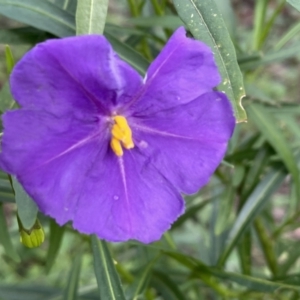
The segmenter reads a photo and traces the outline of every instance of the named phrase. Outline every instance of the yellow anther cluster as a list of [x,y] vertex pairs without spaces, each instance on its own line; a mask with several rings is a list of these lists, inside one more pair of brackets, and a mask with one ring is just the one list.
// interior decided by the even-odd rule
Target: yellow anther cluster
[[129,126],[125,117],[117,115],[118,116],[113,117],[114,122],[115,122],[113,126],[111,131],[112,137],[110,145],[112,149],[117,156],[121,156],[123,155],[123,151],[122,146],[127,149],[130,149],[134,147],[134,144],[132,138],[132,132]]

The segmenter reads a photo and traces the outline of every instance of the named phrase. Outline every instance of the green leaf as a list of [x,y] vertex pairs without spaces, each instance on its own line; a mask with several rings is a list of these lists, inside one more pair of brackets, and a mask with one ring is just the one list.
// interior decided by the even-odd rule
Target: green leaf
[[299,0],[287,0],[287,2],[299,11],[300,11],[300,4]]
[[238,65],[234,46],[222,17],[214,1],[208,0],[174,0],[175,7],[179,15],[193,35],[196,38],[203,41],[211,47],[215,55],[216,62],[222,77],[222,82],[219,86],[218,89],[225,92],[231,101],[234,108],[236,118],[239,123],[247,120],[246,112],[242,106],[241,101],[245,94],[243,83],[243,78]]
[[6,82],[2,88],[0,92],[0,110],[2,113],[13,108],[16,103],[12,97],[10,90],[9,83],[10,82]]
[[[75,19],[73,15],[52,3],[47,1],[33,0],[0,0],[0,13],[6,16],[34,27],[51,33],[60,37],[75,35]],[[133,66],[140,74],[144,75],[149,65],[149,62],[133,49],[120,41],[108,32],[104,34],[121,58]],[[0,102],[0,110],[1,108],[1,100]],[[0,99],[3,99],[0,94]],[[16,34],[23,34],[22,32]],[[0,32],[0,38],[1,36],[1,30]]]
[[261,40],[261,36],[263,32],[263,29],[265,25],[265,20],[267,8],[268,0],[260,0],[255,2],[255,11],[254,18],[253,43],[253,51],[258,50],[260,49],[262,45]]
[[76,300],[77,298],[77,290],[79,281],[81,266],[82,259],[82,255],[80,252],[75,258],[73,261],[71,270],[70,271],[68,280],[66,288],[64,292],[64,295],[63,300]]
[[254,222],[254,226],[256,231],[257,236],[261,245],[262,250],[266,261],[268,266],[274,277],[277,275],[278,271],[278,267],[276,255],[274,248],[273,242],[268,234],[263,222],[261,218],[258,217]]
[[176,16],[172,15],[166,15],[162,16],[158,16],[142,17],[138,17],[129,19],[129,22],[137,26],[142,27],[147,27],[145,28],[156,26],[160,27],[167,28],[174,30],[183,25],[181,19]]
[[108,0],[78,0],[77,8],[76,13],[76,31],[77,35],[88,34],[103,34],[106,19],[108,4]]
[[[298,146],[300,142],[300,134],[299,127],[299,123],[296,117],[290,114],[284,115],[285,114],[281,114],[277,117],[279,121],[284,123],[285,125],[289,130],[295,137],[295,141],[294,142],[297,143]],[[293,144],[295,143],[291,143]]]
[[300,255],[299,249],[300,245],[300,242],[298,241],[294,243],[290,246],[291,247],[285,249],[287,256],[286,260],[279,266],[280,268],[279,273],[282,275],[287,274],[289,270],[297,265],[296,262],[299,259]]
[[231,0],[214,0],[220,12],[222,12],[222,16],[225,22],[227,28],[229,32],[231,37],[235,37],[235,36],[237,32],[236,28],[237,24],[237,17],[233,9],[233,4],[232,6]]
[[160,256],[156,256],[153,260],[149,262],[146,266],[142,268],[142,270],[138,276],[136,276],[137,278],[128,288],[126,291],[126,298],[131,299],[137,299],[138,296],[143,293],[143,291],[147,288],[150,278],[152,274],[152,270],[159,257]]
[[264,26],[264,27],[261,34],[259,43],[259,47],[263,45],[265,42],[273,27],[274,23],[279,15],[282,11],[284,6],[285,6],[286,0],[280,0],[280,2],[277,6],[272,13],[272,14],[269,19]]
[[232,186],[228,185],[223,192],[218,203],[218,206],[217,217],[214,223],[214,233],[215,235],[219,235],[223,232],[229,228],[233,221],[233,212],[232,208],[234,207],[234,190]]
[[53,3],[58,6],[64,10],[65,10],[75,15],[76,11],[77,4],[77,0],[47,0]]
[[252,248],[252,239],[251,230],[247,230],[242,237],[239,243],[237,248],[239,256],[242,273],[246,275],[250,275],[251,274],[252,260],[251,252]]
[[65,230],[65,226],[59,226],[52,218],[50,221],[50,229],[49,246],[47,254],[46,263],[46,272],[48,273],[52,267],[54,263],[58,253]]
[[[296,184],[300,181],[299,172],[296,159],[293,154],[292,150],[289,143],[285,138],[283,134],[281,129],[277,125],[276,119],[261,105],[255,104],[250,105],[248,110],[250,119],[260,131],[276,151],[284,163],[286,167],[290,172]],[[297,190],[298,199],[300,199],[300,185],[298,183]]]
[[4,248],[6,255],[10,257],[12,259],[17,262],[20,262],[20,258],[18,254],[15,250],[12,244],[8,230],[8,228],[7,226],[2,203],[0,203],[0,244],[2,244]]
[[57,36],[62,37],[74,35],[75,31],[75,25],[74,16],[50,2],[46,1],[36,0],[0,0],[0,13],[10,18],[18,21],[22,23],[30,25],[34,27],[51,33]]
[[52,35],[45,33],[45,32],[32,27],[26,26],[26,27],[7,29],[0,29],[0,37],[1,43],[6,44],[12,45],[29,44],[35,44],[42,41],[46,40],[46,39],[51,37]]
[[23,226],[26,230],[30,230],[32,228],[36,221],[38,210],[37,206],[34,201],[30,198],[23,188],[19,183],[13,176],[12,179],[12,184],[15,194],[15,198],[18,210],[18,214],[20,219]]
[[121,286],[120,280],[115,268],[113,260],[109,252],[106,242],[99,240],[94,234],[91,239],[92,243],[92,247],[94,260],[94,268],[97,281],[98,285],[99,295],[101,300],[126,300]]
[[276,50],[277,50],[281,48],[290,40],[299,33],[300,29],[300,22],[298,22],[298,23],[292,26],[276,44],[274,48]]
[[186,298],[178,287],[178,284],[175,283],[168,274],[160,271],[155,271],[152,277],[151,282],[151,283],[154,287],[164,299],[173,300],[185,300]]
[[296,43],[294,44],[289,46],[289,47],[281,49],[280,51],[271,51],[265,54],[262,58],[251,61],[245,62],[240,64],[241,69],[245,71],[248,70],[252,70],[264,65],[282,61],[288,58],[294,57],[298,55],[300,50],[300,43]]
[[271,293],[274,292],[279,289],[283,289],[300,290],[299,285],[291,285],[269,281],[270,280],[261,279],[259,278],[246,275],[241,275],[237,273],[231,272],[227,272],[220,270],[216,268],[209,268],[210,272],[215,276],[221,279],[228,280],[235,282],[253,291],[259,291],[267,293]]
[[[176,220],[174,224],[172,226],[171,230],[173,230],[177,228],[182,226],[185,222],[195,217],[199,211],[203,209],[206,205],[210,204],[215,197],[214,197],[203,200],[201,203],[200,203],[187,208],[186,212],[181,216],[180,216],[178,220]],[[220,196],[219,194],[218,196]]]
[[241,196],[242,204],[244,203],[243,202],[249,195],[253,190],[258,183],[260,182],[262,173],[264,172],[264,169],[269,161],[270,153],[269,149],[266,147],[261,147],[256,153],[255,157],[254,157],[251,165],[247,172],[243,185],[242,191],[241,192]]
[[8,46],[10,45],[6,45],[5,48],[5,53],[6,61],[7,71],[10,76],[10,74],[15,64],[15,61],[10,47]]
[[56,295],[61,291],[57,288],[49,287],[39,285],[33,286],[22,286],[14,284],[15,285],[6,285],[8,286],[2,285],[0,287],[0,299],[11,300],[41,300],[41,299],[45,300],[56,299],[55,295]]
[[0,191],[0,203],[14,203],[14,195],[12,194]]
[[242,235],[249,227],[252,223],[253,219],[257,216],[266,202],[272,194],[279,186],[282,182],[286,176],[286,174],[281,167],[278,169],[271,169],[268,174],[264,177],[251,194],[247,200],[245,204],[241,210],[229,234],[226,244],[225,249],[219,258],[218,265],[223,265],[231,251],[236,245]]
[[237,273],[231,272],[227,272],[215,267],[210,267],[206,265],[200,261],[190,256],[182,254],[178,252],[164,251],[164,253],[186,267],[192,271],[193,277],[202,279],[203,275],[212,276],[218,278],[235,282],[253,291],[259,291],[268,293],[272,293],[278,289],[283,289],[300,290],[299,285],[286,284],[278,282],[273,282],[269,280],[259,278],[245,275],[241,275]]

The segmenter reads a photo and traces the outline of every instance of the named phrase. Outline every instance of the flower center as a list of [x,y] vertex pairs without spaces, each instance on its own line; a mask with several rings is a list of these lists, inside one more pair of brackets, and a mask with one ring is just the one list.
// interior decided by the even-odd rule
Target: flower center
[[123,155],[123,151],[122,146],[127,149],[130,149],[134,147],[134,144],[132,138],[132,132],[125,117],[118,115],[113,117],[114,122],[115,122],[112,128],[111,132],[112,136],[111,140],[110,145],[113,151],[117,156],[121,156]]

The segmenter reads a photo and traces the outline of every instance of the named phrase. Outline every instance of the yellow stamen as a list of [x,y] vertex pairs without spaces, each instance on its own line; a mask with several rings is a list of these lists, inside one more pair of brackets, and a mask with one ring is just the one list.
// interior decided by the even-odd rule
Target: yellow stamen
[[129,126],[125,117],[117,115],[117,116],[113,117],[115,123],[112,128],[111,132],[112,136],[111,142],[110,144],[112,149],[117,156],[122,156],[123,154],[122,146],[127,149],[130,149],[134,147],[134,144],[132,138],[132,132]]
[[123,152],[121,144],[119,140],[113,137],[111,140],[110,145],[112,149],[117,156],[122,156],[123,154]]

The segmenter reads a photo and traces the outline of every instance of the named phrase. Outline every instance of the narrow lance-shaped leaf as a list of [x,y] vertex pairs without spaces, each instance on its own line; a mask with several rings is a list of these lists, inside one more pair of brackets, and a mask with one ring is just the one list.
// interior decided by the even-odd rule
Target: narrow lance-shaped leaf
[[300,11],[300,4],[299,0],[288,0],[286,1],[290,4],[299,11]]
[[276,121],[266,108],[261,105],[253,104],[248,108],[249,116],[255,125],[261,132],[269,142],[276,151],[293,177],[294,181],[297,185],[296,191],[299,200],[300,197],[300,185],[298,184],[300,179],[299,172],[296,159],[288,142],[284,136],[281,130],[276,125]]
[[76,300],[78,295],[77,296],[77,291],[79,280],[81,268],[82,257],[82,253],[79,253],[75,258],[72,264],[72,267],[70,271],[68,280],[66,288],[65,288],[63,300]]
[[271,195],[279,186],[281,182],[282,182],[286,175],[282,168],[276,170],[272,169],[262,180],[257,186],[249,197],[246,203],[243,207],[238,216],[229,234],[225,249],[219,259],[218,265],[223,265],[231,251],[236,245],[242,235],[252,223],[253,219],[255,218]]
[[77,35],[86,34],[103,34],[106,19],[108,4],[108,0],[78,0],[77,8],[76,13],[76,31]]
[[49,1],[60,7],[65,10],[73,14],[75,14],[77,5],[77,0],[47,0]]
[[3,86],[0,92],[0,112],[5,112],[5,111],[13,108],[16,103],[12,97],[10,90],[9,84],[8,80]]
[[92,247],[94,259],[94,268],[97,281],[98,285],[99,295],[101,300],[126,300],[121,286],[120,280],[115,268],[113,260],[109,252],[106,242],[99,240],[94,234],[91,239],[92,241]]
[[35,44],[39,42],[43,41],[52,36],[52,35],[45,32],[41,30],[28,26],[24,27],[16,28],[4,29],[0,29],[0,37],[1,43],[6,44],[12,45],[27,44]]
[[51,219],[50,222],[50,229],[49,246],[47,254],[46,263],[46,272],[49,272],[53,265],[57,256],[65,230],[65,226],[60,227],[55,221]]
[[254,22],[253,39],[253,50],[255,51],[259,50],[262,45],[261,44],[261,36],[263,33],[263,29],[265,25],[265,20],[267,8],[268,0],[261,0],[255,2]]
[[[205,265],[203,262],[192,257],[178,252],[164,251],[164,254],[172,258],[187,268],[191,270],[193,277],[200,278],[204,275],[211,277],[220,278],[220,279],[229,280],[247,288],[250,290],[255,291],[267,292],[268,293],[274,292],[279,289],[283,289],[300,290],[299,285],[285,284],[285,283],[269,281],[269,280],[259,278],[245,275],[241,275],[237,273],[231,272],[226,272],[218,268]],[[232,299],[232,297],[229,298]]]
[[153,268],[159,256],[156,256],[153,260],[148,263],[141,271],[139,275],[136,276],[136,280],[133,282],[131,286],[130,285],[126,291],[126,294],[127,298],[132,299],[137,299],[143,292],[147,287],[151,276]]
[[181,291],[178,286],[176,282],[175,282],[170,278],[169,274],[158,271],[155,271],[154,275],[151,280],[151,284],[155,289],[155,290],[159,292],[163,298],[163,299],[174,300],[185,300],[186,298]]
[[[0,13],[8,17],[18,21],[32,26],[36,28],[50,32],[59,37],[63,37],[73,35],[75,35],[75,20],[74,16],[61,8],[47,1],[33,0],[0,0]],[[124,43],[122,43],[106,31],[105,35],[121,58],[133,66],[140,74],[144,75],[148,67],[149,63],[137,52]],[[5,89],[5,97],[1,95],[0,108],[1,111],[11,108],[12,99],[9,93],[8,85]],[[18,37],[21,33],[16,32],[14,39],[17,41],[22,41]],[[2,104],[4,98],[6,102]],[[39,38],[37,34],[35,38]],[[1,30],[0,32],[0,38],[1,36]]]
[[58,299],[57,295],[60,293],[60,289],[56,287],[56,288],[48,286],[43,285],[40,283],[36,283],[35,285],[7,284],[8,285],[1,284],[0,287],[0,293],[1,297],[0,299],[11,300],[39,300],[43,299],[52,300],[56,299],[57,300],[61,300],[60,296]]
[[0,0],[0,13],[10,18],[18,21],[32,26],[39,29],[52,33],[57,36],[61,37],[70,36],[75,33],[74,16],[66,11],[60,8],[54,4],[48,1],[34,0]]
[[18,209],[18,214],[22,224],[24,228],[28,230],[31,229],[36,221],[38,209],[35,203],[28,195],[16,179],[12,177],[12,182],[13,188],[15,192],[15,197]]
[[7,69],[8,74],[10,74],[15,64],[15,61],[10,47],[8,46],[10,45],[6,45],[5,48],[5,53]]
[[210,0],[174,0],[175,7],[179,15],[195,38],[204,42],[211,47],[215,55],[216,62],[222,76],[222,82],[217,89],[226,93],[230,99],[234,108],[236,118],[238,122],[246,121],[247,117],[241,102],[245,94],[242,75],[237,62],[235,50],[226,26],[220,13],[214,1]]
[[0,244],[4,247],[6,255],[13,259],[14,261],[19,262],[20,260],[20,258],[18,254],[15,250],[12,244],[8,230],[6,222],[2,203],[0,203]]

